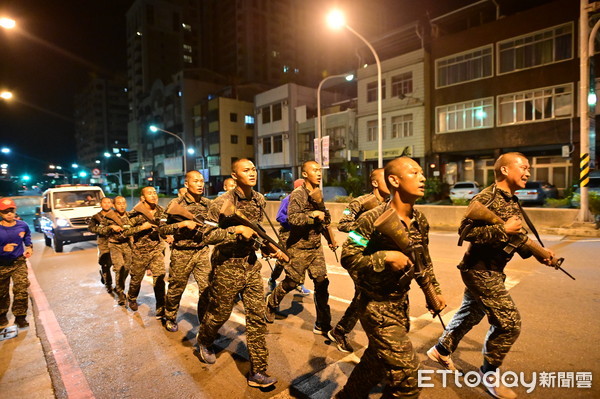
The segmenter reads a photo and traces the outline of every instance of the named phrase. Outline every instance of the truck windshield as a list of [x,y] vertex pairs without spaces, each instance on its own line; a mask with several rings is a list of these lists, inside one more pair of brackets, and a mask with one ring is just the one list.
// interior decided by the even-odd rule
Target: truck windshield
[[63,208],[67,208],[91,206],[95,206],[100,204],[100,195],[99,191],[93,190],[87,191],[81,191],[59,192],[55,192],[53,195],[54,208],[59,209]]

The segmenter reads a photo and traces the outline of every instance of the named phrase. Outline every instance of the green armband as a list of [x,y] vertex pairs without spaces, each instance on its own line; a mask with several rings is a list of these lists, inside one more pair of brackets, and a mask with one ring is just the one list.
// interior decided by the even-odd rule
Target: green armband
[[366,247],[369,241],[364,237],[355,231],[350,231],[350,232],[348,237],[356,244],[360,246]]

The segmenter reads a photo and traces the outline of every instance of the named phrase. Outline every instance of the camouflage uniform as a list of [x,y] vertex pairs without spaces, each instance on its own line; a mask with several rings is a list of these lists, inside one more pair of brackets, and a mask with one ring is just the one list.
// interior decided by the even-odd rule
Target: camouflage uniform
[[[266,323],[264,319],[264,294],[261,273],[261,264],[257,259],[253,240],[247,241],[240,238],[234,232],[235,226],[207,226],[205,233],[205,243],[215,245],[211,258],[213,269],[213,276],[209,288],[209,303],[199,329],[197,338],[199,345],[210,346],[216,338],[219,329],[229,318],[233,308],[234,300],[238,293],[242,293],[242,300],[246,315],[246,338],[252,373],[264,373],[267,367],[268,351],[265,338],[266,330]],[[262,221],[266,201],[262,195],[253,190],[251,198],[247,199],[237,190],[231,190],[214,200],[209,209],[207,220],[218,224],[220,210],[226,198],[234,203],[237,209],[251,221],[258,224]]]
[[[109,226],[114,225],[120,225],[106,216],[104,216],[100,225],[97,230],[97,234],[108,237],[108,247],[115,277],[115,291],[121,298],[124,294],[125,282],[128,276],[132,261],[132,245],[131,238],[127,236],[122,232],[116,232]],[[120,226],[126,229],[130,227],[130,221],[127,213],[120,217],[121,222]],[[117,217],[120,215],[114,212]]]
[[[368,210],[364,206],[365,203],[370,202],[374,199],[377,199],[377,204],[382,204],[372,192],[356,198],[352,200],[344,211],[343,215],[338,224],[338,230],[343,232],[350,233],[354,227],[357,220],[364,212]],[[336,330],[345,335],[351,332],[355,326],[359,318],[359,296],[360,291],[355,287],[355,293],[351,302],[340,320],[335,327]]]
[[110,271],[112,264],[108,240],[108,235],[103,235],[99,233],[100,228],[103,222],[104,216],[104,212],[102,211],[91,217],[87,227],[89,231],[97,235],[98,255],[98,261],[100,268],[101,282],[110,290],[112,290],[112,275]]
[[[26,247],[32,247],[31,234],[28,224],[20,220],[16,220],[14,226],[0,226],[0,315],[5,317],[10,306],[10,284],[11,278],[13,283],[13,296],[12,313],[17,318],[22,318],[26,317],[28,308],[28,289],[29,285],[27,265],[24,253]],[[18,245],[10,252],[4,252],[5,244],[14,243]]]
[[[131,224],[130,228],[124,231],[125,235],[133,237],[133,263],[130,271],[131,277],[127,296],[129,301],[136,302],[138,297],[142,281],[147,268],[151,271],[153,278],[153,285],[156,303],[156,308],[157,314],[161,312],[164,307],[165,299],[165,277],[166,271],[164,261],[164,253],[166,246],[158,230],[166,223],[166,214],[161,206],[157,205],[152,219],[148,220],[144,214],[134,210],[130,212],[130,220]],[[153,224],[152,228],[144,230],[139,229],[147,221]]]
[[331,329],[331,314],[328,302],[329,298],[327,272],[323,250],[321,244],[321,230],[324,225],[328,225],[331,219],[328,211],[325,212],[325,218],[323,222],[316,222],[309,214],[314,211],[319,210],[317,204],[309,198],[309,190],[302,186],[295,189],[290,195],[288,210],[288,222],[291,228],[289,237],[286,242],[286,246],[291,259],[289,263],[284,266],[286,277],[282,283],[278,284],[269,297],[268,305],[272,308],[277,308],[286,294],[299,285],[304,283],[305,276],[307,271],[315,286],[314,297],[316,312],[316,327],[325,332]]
[[[442,352],[450,353],[454,351],[462,338],[486,316],[491,326],[485,340],[483,350],[484,362],[498,368],[520,333],[521,321],[520,315],[504,284],[505,279],[504,268],[513,255],[503,251],[509,241],[524,239],[523,235],[507,236],[503,225],[487,225],[481,222],[464,218],[458,231],[461,237],[470,242],[469,247],[458,267],[463,281],[466,286],[461,306],[439,340]],[[504,221],[513,216],[523,217],[516,197],[499,188],[494,183],[472,199],[484,204]],[[524,249],[517,249],[518,254],[524,258],[532,255]]]
[[[160,228],[161,235],[174,235],[170,261],[169,282],[165,306],[165,319],[175,322],[181,299],[188,282],[190,274],[193,274],[198,286],[199,293],[198,312],[198,317],[201,321],[203,311],[201,307],[205,306],[207,293],[205,291],[208,286],[211,269],[209,258],[209,247],[203,241],[204,226],[198,226],[193,230],[177,227],[177,223],[183,219],[168,214],[167,225]],[[173,199],[199,219],[205,220],[211,200],[201,197],[199,202],[195,201],[189,193],[181,198]]]
[[[359,363],[354,369],[346,384],[336,397],[341,398],[366,398],[372,388],[383,380],[387,382],[382,397],[418,397],[420,390],[417,384],[417,373],[419,362],[407,334],[410,328],[408,293],[413,275],[412,268],[407,271],[394,271],[385,265],[385,250],[398,250],[391,239],[374,230],[373,223],[388,208],[386,203],[366,212],[358,219],[354,230],[368,241],[365,245],[348,238],[343,247],[341,263],[349,272],[360,291],[359,306],[360,320],[370,342]],[[437,294],[441,294],[427,249],[429,225],[424,216],[415,209],[410,226],[407,229],[410,240],[415,244],[420,244],[425,248],[426,258],[424,273],[428,275]]]

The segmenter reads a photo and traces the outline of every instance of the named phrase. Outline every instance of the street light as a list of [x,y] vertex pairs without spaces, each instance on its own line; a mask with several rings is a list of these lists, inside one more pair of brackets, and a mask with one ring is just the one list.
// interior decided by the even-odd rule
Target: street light
[[327,22],[330,27],[337,30],[338,29],[345,28],[348,30],[364,42],[371,51],[375,59],[377,68],[377,85],[378,119],[378,168],[383,168],[383,146],[382,142],[383,138],[382,113],[382,72],[381,63],[378,55],[374,48],[366,39],[347,24],[344,15],[338,10],[332,10],[327,17]]
[[[335,79],[342,78],[349,82],[354,79],[354,74],[340,74],[338,75],[332,75],[325,78],[319,83],[317,90],[317,140],[318,158],[317,162],[321,165],[323,161],[322,140],[322,129],[321,106],[321,89],[325,83],[329,80]],[[322,190],[323,184],[323,179],[321,179],[320,185],[320,189]],[[317,158],[317,154],[315,154],[315,158]]]
[[15,27],[16,25],[16,24],[15,20],[6,17],[2,17],[1,19],[0,17],[0,27],[7,29],[11,29]]
[[187,174],[186,173],[187,159],[186,157],[187,149],[186,145],[184,141],[181,137],[174,133],[160,128],[155,125],[149,125],[149,130],[154,133],[158,131],[160,131],[170,135],[176,138],[182,143],[183,147],[183,175]]
[[5,99],[3,100],[8,100],[12,99],[13,95],[12,92],[8,91],[5,90],[0,93],[0,98]]
[[1,153],[6,154],[10,154],[11,150],[10,148],[6,147],[2,147],[0,151]]

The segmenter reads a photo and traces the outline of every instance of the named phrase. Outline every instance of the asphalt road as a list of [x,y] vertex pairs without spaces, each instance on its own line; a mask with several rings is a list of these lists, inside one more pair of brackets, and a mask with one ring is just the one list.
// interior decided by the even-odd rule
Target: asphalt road
[[[154,317],[154,300],[150,281],[147,277],[142,286],[139,311],[133,312],[117,305],[112,295],[106,293],[99,281],[95,242],[66,245],[64,253],[58,254],[44,244],[42,236],[36,233],[34,237],[36,252],[30,263],[58,323],[55,327],[66,337],[66,344],[74,356],[69,370],[83,375],[93,396],[97,398],[276,398],[298,397],[327,398],[341,388],[365,347],[368,341],[359,324],[350,336],[357,353],[349,354],[340,353],[326,338],[312,334],[315,313],[312,296],[288,295],[282,304],[276,322],[270,326],[267,341],[270,354],[269,373],[280,379],[274,390],[264,391],[247,386],[245,376],[249,369],[248,355],[246,350],[243,305],[237,304],[229,321],[224,325],[216,342],[217,362],[210,366],[199,362],[191,351],[198,325],[195,314],[197,290],[193,282],[185,292],[179,315],[179,332],[169,334]],[[506,360],[504,369],[523,374],[526,383],[536,382],[528,388],[521,384],[513,389],[523,395],[529,389],[531,398],[600,398],[600,353],[596,340],[600,335],[600,274],[599,270],[600,240],[571,240],[556,236],[546,236],[547,244],[567,260],[563,266],[578,279],[573,282],[562,273],[538,264],[533,260],[514,259],[507,269],[507,283],[522,315],[522,333]],[[426,358],[425,352],[437,339],[442,331],[441,325],[426,312],[423,295],[416,284],[411,291],[411,339],[422,363],[424,378],[432,377],[422,394],[423,398],[490,398],[481,388],[465,386],[464,380],[448,378],[445,388],[438,367]],[[447,324],[460,304],[463,288],[456,266],[465,249],[456,246],[456,234],[448,232],[433,232],[430,237],[431,252],[437,276],[449,306],[442,315]],[[353,295],[353,284],[345,272],[336,262],[331,250],[325,249],[330,279],[330,301],[334,322],[340,318]],[[481,362],[481,346],[489,324],[484,320],[465,337],[454,356],[455,362],[464,372],[475,371]],[[66,397],[63,381],[66,377],[59,366],[62,360],[48,352],[48,361],[57,396]],[[265,284],[271,270],[265,263],[263,273]],[[47,339],[43,330],[52,331],[51,327],[41,325],[43,343]],[[591,376],[591,389],[584,380]],[[376,389],[371,397],[381,396]],[[557,387],[571,383],[573,387]],[[339,232],[339,241],[346,236]]]

